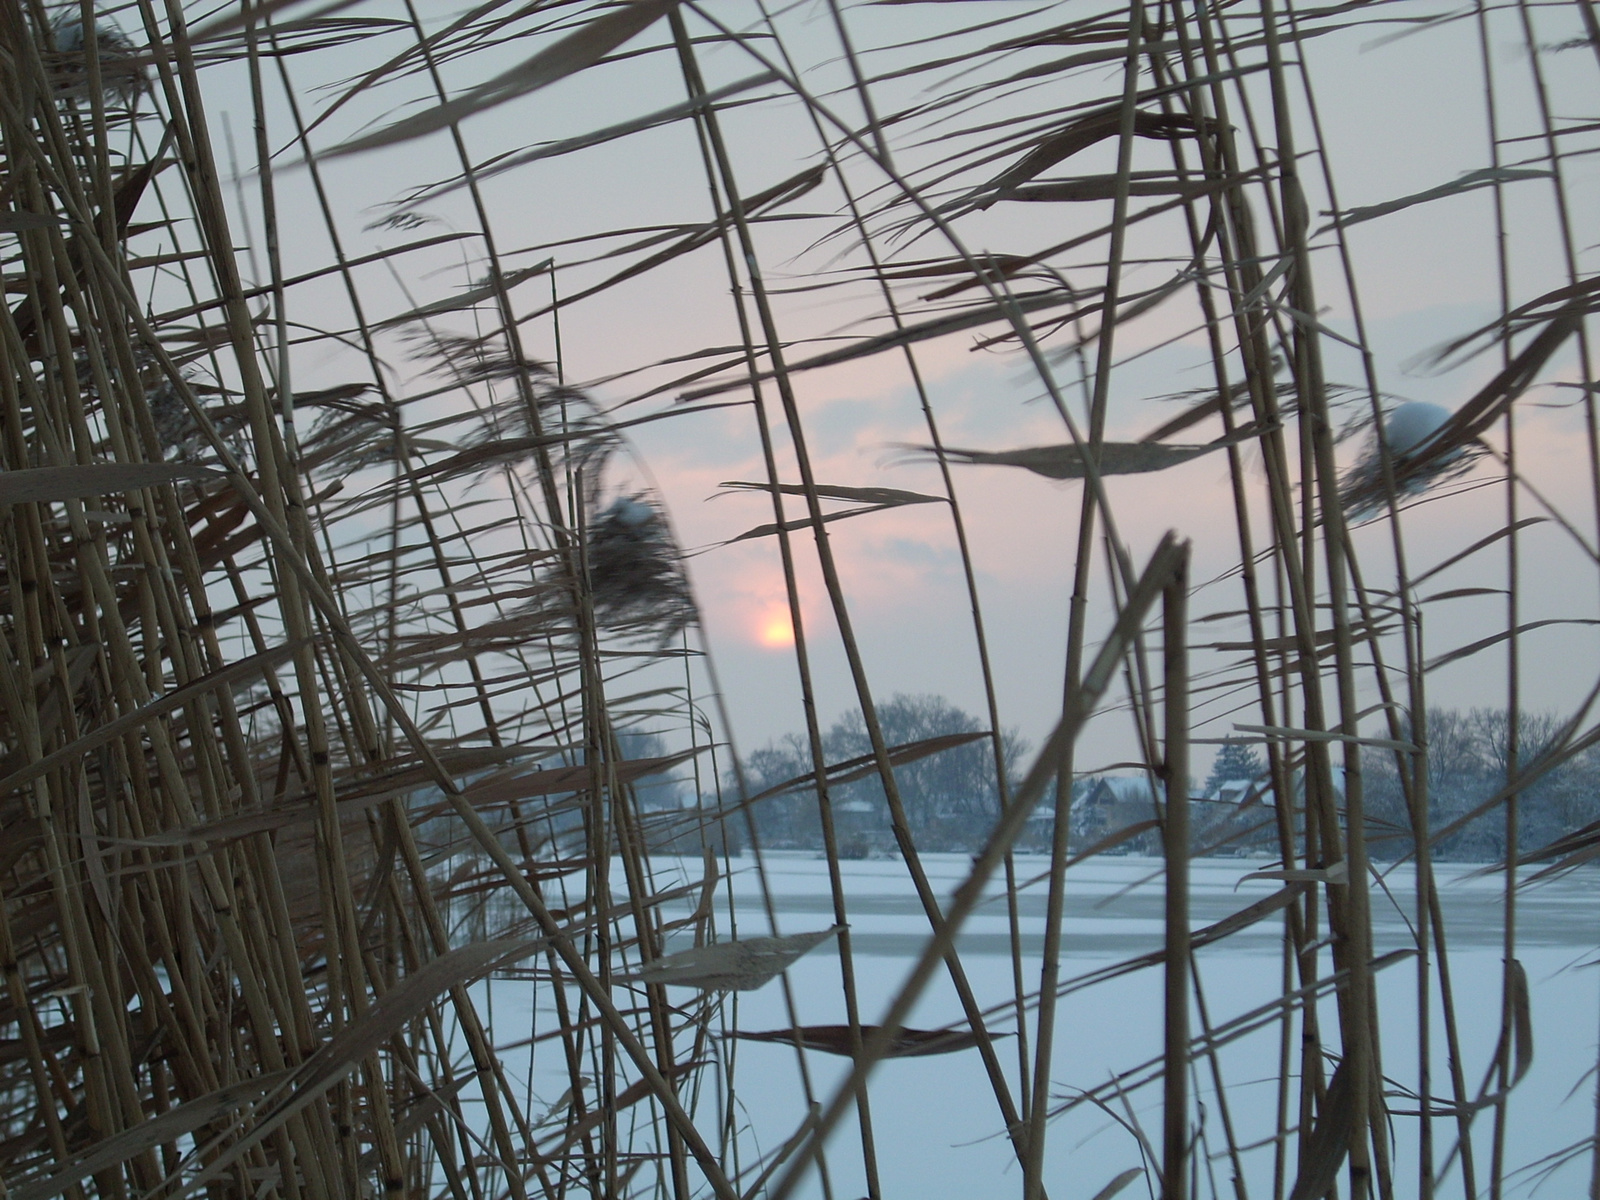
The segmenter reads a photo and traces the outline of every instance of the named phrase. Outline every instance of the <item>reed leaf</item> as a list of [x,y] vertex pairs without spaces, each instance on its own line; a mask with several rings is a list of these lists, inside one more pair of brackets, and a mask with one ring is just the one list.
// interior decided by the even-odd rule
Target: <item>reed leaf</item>
[[[974,1048],[979,1042],[978,1036],[969,1030],[919,1030],[902,1027],[889,1036],[884,1058],[918,1057],[958,1052]],[[735,1029],[733,1036],[746,1040],[790,1044],[798,1040],[805,1048],[845,1056],[852,1056],[854,1039],[850,1027],[841,1025],[812,1025],[793,1030],[750,1031]],[[859,1036],[865,1038],[879,1034],[878,1026],[860,1026]]]
[[[1385,216],[1413,206],[1483,188],[1522,180],[1550,178],[1550,173],[1542,170],[1499,168],[1483,168],[1466,173],[1456,180],[1403,197],[1373,205],[1349,209],[1338,216],[1338,225],[1345,227]],[[1318,232],[1324,232],[1334,226],[1330,225]]]
[[1330,1082],[1309,1137],[1303,1144],[1302,1155],[1293,1187],[1289,1194],[1291,1200],[1320,1200],[1334,1185],[1340,1168],[1349,1153],[1352,1139],[1360,1135],[1347,1065],[1342,1061]]
[[758,989],[786,970],[797,960],[837,932],[836,927],[823,930],[784,936],[733,940],[666,955],[645,965],[627,978],[648,984],[692,987],[710,991]]
[[286,1071],[234,1083],[207,1095],[176,1106],[129,1129],[95,1143],[94,1148],[45,1179],[12,1184],[10,1194],[18,1200],[47,1200],[65,1193],[92,1176],[116,1167],[137,1155],[164,1143],[175,1142],[208,1126],[233,1118],[235,1113],[284,1086],[290,1073]]
[[1143,1177],[1145,1173],[1143,1168],[1129,1168],[1116,1176],[1094,1195],[1093,1200],[1111,1200],[1133,1182]]
[[[978,465],[997,465],[1019,467],[1051,479],[1066,480],[1085,478],[1089,474],[1086,449],[1075,444],[1030,447],[1007,451],[981,451],[946,447],[943,453],[956,462]],[[1108,443],[1100,445],[1096,461],[1097,473],[1104,476],[1147,473],[1182,464],[1218,448],[1215,444],[1186,446],[1152,442]],[[915,447],[920,454],[933,454],[931,447]]]
[[624,4],[589,21],[554,44],[458,98],[358,138],[352,139],[325,153],[326,157],[353,154],[420,137],[446,128],[465,119],[552,84],[590,66],[649,27],[677,5],[678,0],[629,0]]
[[88,465],[32,468],[0,471],[0,504],[45,503],[110,495],[170,483],[221,478],[219,473],[211,469],[183,464],[155,463],[100,463]]

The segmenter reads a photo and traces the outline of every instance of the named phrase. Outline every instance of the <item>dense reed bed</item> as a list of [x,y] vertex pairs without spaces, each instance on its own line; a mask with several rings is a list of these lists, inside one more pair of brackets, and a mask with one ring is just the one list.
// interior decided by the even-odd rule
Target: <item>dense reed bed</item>
[[[1600,844],[1595,826],[1519,845],[1518,796],[1600,738],[1590,682],[1533,755],[1518,746],[1525,644],[1559,634],[1567,670],[1590,676],[1600,487],[1585,220],[1600,28],[1589,0],[1466,5],[1009,4],[486,3],[454,12],[409,1],[0,5],[1,258],[0,957],[0,1194],[12,1196],[468,1197],[833,1194],[829,1166],[848,1160],[878,1200],[881,1163],[917,1149],[873,1136],[874,1069],[887,1057],[977,1055],[992,1095],[974,1121],[1015,1151],[1008,1192],[1107,1197],[1137,1181],[1170,1200],[1219,1188],[1197,1149],[1197,1083],[1225,1107],[1209,1131],[1225,1194],[1246,1195],[1243,1156],[1267,1157],[1273,1197],[1499,1195],[1514,1171],[1504,1126],[1534,1043],[1514,912],[1525,876],[1581,866]],[[756,527],[719,535],[768,564],[792,633],[793,719],[814,759],[785,789],[816,804],[828,856],[829,929],[742,937],[719,886],[763,861],[734,739],[751,696],[720,688],[684,548],[632,442],[737,428],[730,489],[767,506]],[[992,828],[953,895],[930,883],[894,771],[972,737],[889,744],[877,715],[883,665],[859,630],[854,528],[937,512],[997,781]],[[1432,881],[1427,714],[1439,670],[1486,672],[1508,712],[1505,787],[1481,808],[1506,824],[1504,972],[1494,1044],[1460,1044],[1441,901]],[[1074,865],[1157,828],[1165,853],[1162,945],[1117,967],[1164,977],[1163,1055],[1069,1100],[1055,1071],[1061,995],[1084,987],[1062,955],[1061,916]],[[1418,53],[1470,27],[1449,103],[1483,140],[1473,174],[1343,208],[1323,121],[1319,47],[1406,36]],[[1475,378],[1448,411],[1397,410],[1368,337],[1353,230],[1430,205],[1493,259],[1492,314],[1432,353]],[[980,558],[996,531],[962,505],[999,471],[1053,479],[1072,528],[1054,632],[1036,641],[1061,678],[1051,712],[1004,713]],[[885,1012],[861,1004],[830,788],[875,772],[927,939]],[[1219,739],[1256,741],[1266,767],[1245,801],[1275,840],[1277,891],[1199,929],[1187,907],[1191,834],[1192,774]],[[908,396],[917,491],[889,464],[847,480],[820,475],[813,385],[864,369]],[[1375,752],[1393,759],[1418,886],[1405,962],[1374,956],[1363,769]],[[1039,403],[989,447],[948,446],[937,363],[974,344],[1004,359]],[[1114,723],[1161,799],[1149,819],[1088,846],[1070,844],[1071,779],[1106,763],[1094,739]],[[1282,990],[1237,1013],[1206,1005],[1194,957],[1263,922],[1282,928]],[[1140,1134],[1146,1161],[1114,1179],[1076,1179],[1051,1127],[1087,1101],[1161,1116]],[[738,1032],[792,1046],[808,1117],[745,1136]],[[1234,1128],[1219,1046],[1256,1028],[1277,1029],[1275,1125]],[[962,924],[997,886],[1010,903],[1009,1003],[985,1008],[957,943]],[[1535,400],[1581,416],[1579,506],[1518,452],[1518,426]],[[1231,568],[1196,576],[1188,462],[1226,478]],[[1373,974],[1383,966],[1414,975],[1417,1056],[1386,1060]],[[803,953],[836,954],[843,1020],[807,1023],[782,972]],[[1146,354],[1178,348],[1192,366],[1155,419],[1120,384]],[[523,980],[553,1027],[505,1028],[485,1003],[484,978]],[[1580,564],[1554,605],[1523,582],[1527,540]],[[870,754],[830,764],[821,737],[829,707],[859,708]],[[965,1018],[946,1030],[905,1027],[931,979],[948,979]],[[739,1029],[735,992],[783,989],[788,1028]],[[1012,851],[1042,811],[1052,841],[1045,875],[1021,878]],[[1023,953],[1016,899],[1026,887],[1046,897],[1043,954]],[[693,780],[693,805],[647,807],[635,784],[671,772]],[[1429,604],[1477,597],[1444,646],[1422,636]],[[1007,766],[1006,721],[1048,731],[1022,773]],[[1413,521],[1464,504],[1471,523],[1408,542]],[[1124,536],[1130,496],[1171,534]],[[845,1055],[842,1083],[813,1084],[816,1054]],[[639,730],[666,738],[663,754],[624,755]]]

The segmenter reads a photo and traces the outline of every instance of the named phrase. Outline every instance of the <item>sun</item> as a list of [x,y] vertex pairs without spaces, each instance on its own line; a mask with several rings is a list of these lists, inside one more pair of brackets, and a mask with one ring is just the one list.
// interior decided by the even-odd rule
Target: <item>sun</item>
[[763,646],[771,648],[781,648],[794,644],[794,631],[788,611],[778,610],[764,616],[759,626],[758,639]]

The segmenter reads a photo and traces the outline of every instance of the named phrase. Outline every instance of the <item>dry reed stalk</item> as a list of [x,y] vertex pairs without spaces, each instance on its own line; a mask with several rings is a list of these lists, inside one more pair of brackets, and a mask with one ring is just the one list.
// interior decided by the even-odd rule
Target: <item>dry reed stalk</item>
[[1190,945],[1189,862],[1191,856],[1189,750],[1189,670],[1187,640],[1189,579],[1186,553],[1166,585],[1162,597],[1164,738],[1162,746],[1165,799],[1162,828],[1166,863],[1165,899],[1166,911],[1165,947],[1163,1139],[1161,1175],[1163,1200],[1184,1200],[1188,1196],[1191,1134],[1188,1098],[1190,1027],[1189,1013],[1191,980],[1196,983]]
[[[837,566],[831,551],[801,419],[784,358],[744,208],[718,125],[709,112],[706,121],[707,136],[745,262],[747,279],[762,330],[789,431],[816,543],[819,563],[835,621],[838,626],[878,772],[889,807],[892,830],[936,939],[941,939],[945,919],[920,861],[905,815],[887,745],[876,713],[860,650],[853,633]],[[991,1040],[985,1036],[983,1017],[958,955],[950,946],[945,962],[967,1018],[979,1038],[978,1048],[1008,1132],[1019,1142],[1018,1114]],[[775,477],[771,482],[776,504],[780,491]],[[811,1139],[819,1149],[822,1141]]]
[[[807,644],[807,626],[801,608],[790,525],[785,518],[782,485],[757,361],[744,282],[738,269],[732,233],[734,207],[741,204],[723,170],[713,112],[708,109],[696,116],[696,133],[726,273],[734,299],[768,490],[771,495],[788,613],[801,692],[802,711],[814,774],[820,826],[829,868],[829,889],[835,924],[839,929],[841,986],[853,1039],[859,1048],[861,1022],[846,898],[839,868],[840,858],[829,790],[828,772]],[[690,100],[699,102],[706,94],[691,43],[678,13],[670,17],[674,45]],[[876,1200],[880,1191],[869,1101],[864,1088],[855,1098],[868,1196]],[[803,1095],[809,1111],[817,1103],[800,1033],[792,1036]],[[785,1009],[792,1028],[798,1031],[802,1023],[787,979],[783,981]],[[825,1195],[831,1188],[826,1160],[820,1143],[813,1149]],[[776,933],[780,925],[770,894],[763,886],[763,903],[768,924]],[[752,845],[758,846],[755,821],[746,807],[745,814]],[[751,798],[742,771],[736,776],[742,801]]]

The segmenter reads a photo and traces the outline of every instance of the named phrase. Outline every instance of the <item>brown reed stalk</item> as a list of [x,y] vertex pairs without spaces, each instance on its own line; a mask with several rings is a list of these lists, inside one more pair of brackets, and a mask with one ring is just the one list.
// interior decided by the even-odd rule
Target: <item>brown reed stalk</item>
[[1191,1141],[1188,1090],[1190,1067],[1190,992],[1194,967],[1190,943],[1189,862],[1191,854],[1189,754],[1189,671],[1187,641],[1189,579],[1187,546],[1166,585],[1162,596],[1164,741],[1162,745],[1165,791],[1163,834],[1166,864],[1165,899],[1165,955],[1162,1189],[1163,1200],[1184,1200],[1188,1196]]

